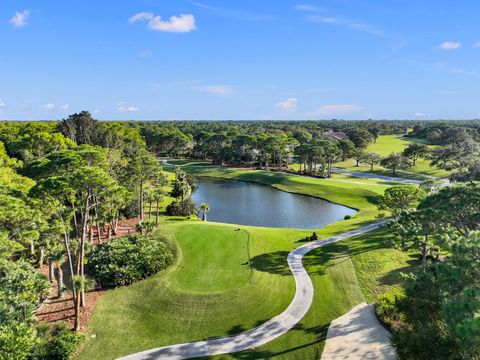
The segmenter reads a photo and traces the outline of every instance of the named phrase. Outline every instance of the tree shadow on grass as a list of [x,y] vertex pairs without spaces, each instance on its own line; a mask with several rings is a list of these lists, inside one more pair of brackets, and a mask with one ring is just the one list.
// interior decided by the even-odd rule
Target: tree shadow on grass
[[401,268],[395,269],[382,276],[379,280],[380,284],[389,286],[402,284],[406,281],[401,274],[406,274],[414,272],[419,269],[421,263],[420,256],[415,254],[409,254],[410,259],[407,262],[408,265]]
[[266,253],[258,255],[252,258],[250,262],[252,268],[258,271],[267,272],[273,274],[285,276],[291,275],[291,272],[288,266],[287,257],[289,253],[288,251],[275,251],[277,252]]
[[[303,264],[309,273],[316,274],[324,274],[330,261],[335,260],[335,265],[344,258],[346,262],[351,254],[353,256],[363,253],[385,248],[385,235],[382,230],[378,230],[367,234],[360,235],[356,238],[347,239],[337,243],[329,244],[311,251],[303,257]],[[252,258],[250,262],[251,266],[255,270],[283,276],[290,276],[291,272],[288,266],[287,258],[289,253],[288,251],[275,251],[258,255]],[[305,242],[305,239],[300,239],[295,242]]]

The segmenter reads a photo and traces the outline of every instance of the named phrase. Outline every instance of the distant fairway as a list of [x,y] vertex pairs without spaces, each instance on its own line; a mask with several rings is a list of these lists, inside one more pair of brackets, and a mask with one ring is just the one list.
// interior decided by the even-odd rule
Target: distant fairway
[[[415,139],[403,137],[400,135],[380,135],[376,142],[369,145],[367,149],[368,152],[374,152],[386,157],[393,152],[401,152],[409,145],[413,143],[425,143],[420,139]],[[430,165],[430,160],[422,159],[418,159],[415,166],[409,167],[404,171],[420,174],[422,174],[439,177],[445,177],[449,175],[448,171]],[[366,165],[362,165],[358,167],[355,167],[355,161],[351,160],[346,160],[348,161],[336,163],[335,166],[345,168],[351,170],[363,171],[370,172],[370,166]],[[383,171],[377,167],[374,171],[380,174],[391,174],[390,170]],[[407,175],[399,174],[399,176],[410,177]],[[435,147],[430,145],[430,149]],[[412,178],[416,178],[414,175]]]

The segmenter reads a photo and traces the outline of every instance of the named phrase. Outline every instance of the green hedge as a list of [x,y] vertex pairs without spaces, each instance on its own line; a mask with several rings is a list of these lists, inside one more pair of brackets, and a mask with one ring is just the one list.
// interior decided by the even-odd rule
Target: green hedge
[[88,256],[88,272],[95,280],[99,285],[109,287],[126,285],[147,277],[156,273],[173,263],[173,257],[172,253],[162,241],[140,236],[130,236],[119,238],[109,242],[97,245]]

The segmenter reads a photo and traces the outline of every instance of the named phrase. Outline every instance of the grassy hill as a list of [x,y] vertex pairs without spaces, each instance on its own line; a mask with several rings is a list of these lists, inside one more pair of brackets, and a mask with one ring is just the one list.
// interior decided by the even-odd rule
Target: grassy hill
[[[302,244],[303,238],[312,232],[306,230],[262,228],[166,218],[156,235],[177,246],[177,263],[166,271],[131,286],[108,291],[99,302],[88,330],[89,338],[78,359],[111,359],[134,352],[160,346],[237,333],[261,324],[283,311],[293,298],[295,287],[286,259],[288,252]],[[383,229],[374,233],[366,234],[315,250],[305,257],[304,264],[312,278],[315,290],[313,305],[303,320],[293,329],[276,340],[255,350],[235,354],[216,356],[222,359],[232,358],[251,359],[270,357],[286,359],[311,359],[320,357],[329,323],[355,305],[366,300],[372,301],[378,293],[400,282],[399,269],[406,269],[414,263],[411,254],[389,248],[384,245],[387,235]],[[200,175],[251,181],[270,185],[283,190],[320,197],[359,209],[359,213],[350,220],[341,221],[318,230],[319,237],[324,237],[350,230],[375,220],[376,215],[375,196],[385,190],[390,184],[378,181],[358,179],[340,175],[324,180],[279,173],[210,167],[200,168],[196,167],[188,170]]]

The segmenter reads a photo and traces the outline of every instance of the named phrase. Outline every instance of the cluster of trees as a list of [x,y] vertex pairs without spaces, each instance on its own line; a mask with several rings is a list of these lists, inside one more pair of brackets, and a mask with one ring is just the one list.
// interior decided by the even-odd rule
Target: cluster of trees
[[[313,147],[328,146],[335,148],[335,156],[345,158],[356,148],[362,149],[375,140],[380,134],[403,133],[407,127],[406,124],[367,122],[347,122],[343,121],[325,122],[227,122],[160,122],[140,123],[141,132],[145,138],[148,148],[160,155],[198,159],[211,159],[214,164],[218,165],[229,164],[255,166],[267,169],[270,167],[277,168],[287,165],[295,154],[294,149],[302,145],[309,144]],[[331,144],[336,142],[321,137],[327,129],[345,133],[350,140],[337,146]],[[316,155],[310,157],[325,158],[316,151]],[[329,153],[332,151],[326,148],[325,152]]]
[[[55,282],[59,297],[67,290],[72,294],[72,305],[75,311],[74,330],[79,330],[81,309],[86,303],[85,292],[92,282],[88,277],[87,258],[95,243],[100,243],[102,239],[111,239],[116,233],[120,219],[138,217],[143,232],[147,232],[152,214],[152,204],[157,204],[155,221],[158,225],[158,209],[168,182],[158,161],[148,152],[138,126],[116,123],[102,123],[93,119],[88,112],[82,112],[57,123],[0,123],[0,354],[10,354],[14,359],[39,358],[69,358],[81,335],[68,335],[68,331],[60,327],[48,330],[36,324],[34,317],[36,308],[45,298]],[[150,261],[156,266],[146,268],[157,269],[156,264],[170,264],[171,255],[163,245],[152,245],[148,240],[137,242],[150,245],[146,248],[152,255],[162,253],[163,258]],[[40,270],[47,265],[49,277],[42,276]],[[61,346],[64,355],[52,355],[52,351],[59,351]],[[147,221],[145,214],[145,208],[150,209]]]
[[[376,164],[392,170],[393,175],[399,170],[414,166],[419,158],[431,160],[432,164],[453,172],[453,180],[457,181],[480,180],[480,126],[479,122],[415,121],[319,121],[251,122],[247,121],[233,122],[190,122],[158,122],[128,123],[130,129],[138,129],[144,138],[148,148],[160,155],[198,159],[210,159],[216,166],[224,164],[254,166],[265,169],[274,168],[282,168],[294,159],[302,165],[301,172],[312,175],[329,176],[332,162],[352,158],[358,163],[368,164],[373,169]],[[383,159],[376,153],[366,153],[365,148],[382,134],[401,134],[405,136],[423,140],[427,143],[441,146],[431,149],[422,143],[411,144],[401,153],[393,153]],[[346,134],[349,140],[335,141],[322,136],[327,129]]]
[[[445,187],[435,180],[430,180],[418,186],[414,185],[405,185],[390,187],[379,199],[379,209],[390,211],[393,218],[389,228],[396,235],[394,244],[403,250],[412,249],[419,251],[422,265],[421,270],[408,276],[405,293],[386,294],[380,297],[377,303],[377,312],[381,320],[394,331],[392,341],[402,359],[455,359],[476,358],[480,356],[480,324],[477,311],[480,307],[480,284],[478,280],[480,273],[480,189],[480,182],[461,183]],[[441,247],[449,252],[447,257],[440,258],[439,251]]]
[[168,215],[175,216],[189,216],[197,214],[197,210],[195,204],[191,198],[192,193],[197,189],[197,183],[193,176],[183,171],[179,167],[175,167],[175,179],[172,190],[171,194],[175,199],[171,204],[167,206],[166,211]]

